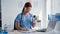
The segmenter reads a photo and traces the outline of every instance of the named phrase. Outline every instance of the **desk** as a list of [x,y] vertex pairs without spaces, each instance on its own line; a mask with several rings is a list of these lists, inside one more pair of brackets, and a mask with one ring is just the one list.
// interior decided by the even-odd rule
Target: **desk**
[[[43,32],[39,32],[29,33],[32,34],[60,34],[60,31],[56,31],[55,29],[55,31]],[[8,32],[8,34],[26,34],[21,32],[20,32],[16,30],[13,32]]]

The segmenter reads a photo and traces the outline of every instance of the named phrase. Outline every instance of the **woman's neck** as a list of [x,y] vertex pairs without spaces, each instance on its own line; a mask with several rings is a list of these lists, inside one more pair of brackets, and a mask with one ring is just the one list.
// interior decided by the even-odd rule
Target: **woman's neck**
[[29,13],[24,13],[26,17],[27,15],[28,17]]

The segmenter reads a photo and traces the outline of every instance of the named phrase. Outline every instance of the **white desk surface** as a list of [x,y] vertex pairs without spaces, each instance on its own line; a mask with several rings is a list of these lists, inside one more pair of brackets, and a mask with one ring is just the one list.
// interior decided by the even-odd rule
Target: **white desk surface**
[[[55,29],[55,31],[43,32],[39,32],[27,33],[29,34],[60,34],[60,31],[56,31]],[[25,33],[23,33],[19,31],[15,30],[14,32],[8,32],[8,34],[27,34]]]

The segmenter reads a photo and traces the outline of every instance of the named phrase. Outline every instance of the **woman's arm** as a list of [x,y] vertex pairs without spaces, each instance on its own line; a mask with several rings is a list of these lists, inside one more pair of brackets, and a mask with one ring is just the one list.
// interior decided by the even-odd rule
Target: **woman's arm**
[[20,23],[16,22],[16,24],[15,25],[17,30],[18,30],[29,31],[27,30],[29,29],[20,27]]
[[32,25],[33,29],[35,27],[36,23],[33,22]]
[[15,26],[17,30],[21,30],[20,23],[16,22],[15,25]]

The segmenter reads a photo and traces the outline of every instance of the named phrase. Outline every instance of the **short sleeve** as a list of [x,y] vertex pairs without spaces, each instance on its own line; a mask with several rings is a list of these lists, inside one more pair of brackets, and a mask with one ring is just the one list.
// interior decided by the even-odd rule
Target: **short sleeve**
[[20,22],[21,20],[21,14],[18,14],[15,20],[15,22]]
[[31,14],[30,13],[31,19],[32,24],[34,20],[34,18],[32,14]]
[[33,15],[32,18],[32,24],[34,20],[34,19]]

